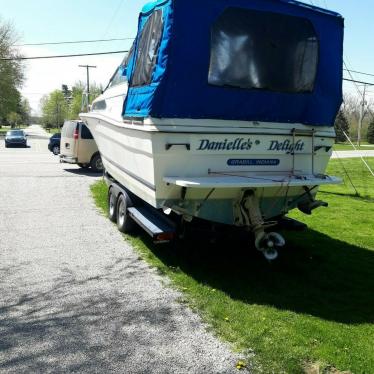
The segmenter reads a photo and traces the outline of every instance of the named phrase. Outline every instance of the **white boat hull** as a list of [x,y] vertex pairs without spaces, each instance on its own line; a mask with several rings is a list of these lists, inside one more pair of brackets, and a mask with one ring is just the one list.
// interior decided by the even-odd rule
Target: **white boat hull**
[[296,133],[292,135],[289,127],[272,124],[233,123],[224,125],[220,120],[217,125],[213,126],[214,121],[197,121],[185,120],[175,125],[175,120],[160,120],[152,119],[139,123],[124,123],[96,113],[88,113],[80,115],[92,132],[98,145],[106,171],[114,178],[134,194],[155,208],[170,208],[177,213],[226,224],[238,224],[236,207],[246,190],[253,190],[259,199],[261,211],[265,220],[283,215],[297,206],[306,195],[306,188],[311,189],[310,195],[314,197],[319,185],[340,183],[338,179],[324,175],[331,154],[335,135],[333,129],[323,127],[313,134],[307,126],[295,125]]

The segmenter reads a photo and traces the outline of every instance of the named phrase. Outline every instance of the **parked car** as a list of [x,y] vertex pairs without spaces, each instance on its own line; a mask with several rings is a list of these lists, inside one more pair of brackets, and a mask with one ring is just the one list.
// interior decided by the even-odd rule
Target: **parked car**
[[23,130],[11,130],[6,133],[5,140],[5,147],[7,148],[11,146],[16,146],[27,147],[27,136]]
[[103,165],[99,151],[95,141],[90,131],[84,123],[78,120],[66,121],[62,129],[60,147],[60,161],[64,163],[76,164],[83,168],[91,167],[92,170],[98,172],[103,171]]
[[60,153],[60,149],[61,133],[57,133],[53,135],[52,135],[49,141],[48,148],[54,155],[59,155]]

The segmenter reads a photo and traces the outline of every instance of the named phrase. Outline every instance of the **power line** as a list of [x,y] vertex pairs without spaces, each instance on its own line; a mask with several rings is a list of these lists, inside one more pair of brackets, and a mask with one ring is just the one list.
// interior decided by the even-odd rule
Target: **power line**
[[[95,53],[75,54],[61,55],[43,56],[21,57],[4,58],[0,58],[0,61],[28,60],[48,59],[67,58],[89,56],[108,55],[113,54],[128,53],[128,50],[124,50],[120,51],[100,52]],[[359,95],[362,96],[360,89],[358,88],[358,84],[374,86],[374,83],[355,80],[352,74],[353,73],[361,74],[369,76],[374,76],[374,74],[366,73],[361,72],[349,69],[345,61],[344,62],[345,67],[343,70],[348,72],[351,79],[343,78],[344,81],[353,82]],[[35,45],[58,44],[76,43],[93,42],[107,41],[116,40],[133,40],[133,38],[119,38],[115,39],[104,39],[100,40],[80,41],[60,42],[46,43],[24,44],[25,45]]]
[[136,38],[113,38],[111,39],[107,39],[87,40],[70,41],[52,42],[45,42],[33,43],[17,44],[13,45],[13,47],[34,46],[53,45],[74,44],[92,43],[101,42],[122,41],[129,40],[133,40]]
[[361,74],[359,75],[373,76],[374,78],[374,74],[362,72],[349,69],[350,70],[346,69],[343,69],[343,70],[348,72],[349,70],[352,73]]
[[350,77],[352,82],[353,82],[356,89],[360,97],[362,98],[362,94],[357,84],[359,82],[356,82],[352,74],[352,73],[348,67],[346,62],[344,59],[343,62],[345,69],[348,73]]
[[[347,69],[349,76],[350,74],[351,80],[349,80],[353,82],[358,93],[361,99],[365,102],[365,96],[361,91],[357,84],[358,83],[354,78],[351,71],[348,67],[345,61],[343,61],[345,68],[346,69]],[[373,119],[374,119],[374,115],[369,106],[367,106],[367,111],[369,112]],[[368,83],[363,82],[359,82],[366,85]],[[369,83],[368,85],[374,85],[370,83]]]
[[104,39],[105,37],[110,29],[110,28],[112,25],[112,24],[118,15],[119,11],[121,8],[123,4],[124,0],[120,0],[120,1],[117,8],[116,8],[106,29],[105,30],[103,37]]
[[[26,60],[32,60],[47,59],[68,58],[88,56],[92,56],[107,55],[113,54],[128,53],[128,50],[121,50],[123,51],[100,52],[94,53],[76,54],[60,55],[42,56],[22,57],[4,58],[0,58],[0,61],[5,61]],[[358,84],[366,85],[370,86],[374,86],[374,83],[355,80],[350,72],[356,72],[348,69],[343,69],[348,72],[351,78],[352,79],[343,78],[344,81],[353,82],[355,85],[356,89],[360,96],[363,96],[359,88],[358,89]],[[366,75],[371,75],[370,73]]]
[[[345,61],[343,59],[343,63],[348,72],[348,73],[352,79],[351,80],[354,84],[356,88],[356,89],[360,96],[362,100],[362,107],[360,117],[360,121],[362,121],[364,113],[363,112],[365,106],[365,102],[366,84],[364,83],[365,84],[364,88],[364,92],[362,93],[357,84],[357,81],[355,81],[353,76]],[[361,160],[363,161],[365,165],[372,175],[374,178],[374,172],[362,156],[360,156]],[[342,128],[343,134],[344,134],[346,138],[357,152],[357,148],[356,148],[351,140],[344,130]],[[374,119],[374,115],[369,106],[367,106],[367,111],[369,112],[373,119]],[[360,146],[360,132],[358,137],[359,143]]]
[[[125,37],[127,38],[117,38],[105,39],[83,40],[71,41],[49,42],[30,43],[20,44],[16,44],[12,47],[33,46],[54,45],[73,44],[94,43],[103,42],[122,41],[129,40],[133,40],[136,38]],[[362,75],[370,76],[374,77],[374,73],[368,73],[355,70],[349,69],[347,67],[343,69],[344,71]],[[358,83],[369,84],[371,84],[367,82],[363,82],[357,81]],[[326,6],[327,5],[325,0],[324,2]],[[311,0],[310,2],[315,6],[312,2]],[[343,80],[347,80],[349,79],[345,79]],[[352,81],[354,80],[353,78]]]
[[0,58],[0,61],[4,61],[25,60],[30,60],[47,59],[68,58],[76,57],[89,56],[107,55],[114,54],[128,53],[130,51],[126,50],[122,50],[124,51],[116,51],[106,52],[96,53],[76,54],[62,55],[46,56],[42,56],[24,57],[4,58]]
[[367,86],[374,86],[374,83],[360,81],[352,79],[344,78],[343,79],[344,81],[348,81],[350,82],[357,83]]

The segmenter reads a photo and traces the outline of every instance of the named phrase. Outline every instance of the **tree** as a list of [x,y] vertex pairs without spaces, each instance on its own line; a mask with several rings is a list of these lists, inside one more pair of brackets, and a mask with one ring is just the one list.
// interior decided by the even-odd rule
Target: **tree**
[[62,87],[61,91],[62,91],[66,101],[67,101],[68,103],[71,98],[71,90],[69,90],[69,87],[65,84],[63,84]]
[[[76,82],[70,91],[68,85],[62,85],[62,89],[54,91],[48,95],[43,96],[40,102],[40,106],[42,114],[42,118],[41,120],[42,124],[45,128],[60,127],[63,125],[65,119],[69,119],[74,120],[79,118],[79,115],[82,111],[82,100],[85,90],[85,86],[83,82]],[[102,93],[102,87],[93,83],[91,87],[90,98],[90,103],[91,102]]]
[[367,139],[370,144],[374,144],[374,119],[372,119],[368,127],[367,138]]
[[92,103],[96,98],[102,94],[103,90],[103,89],[102,85],[97,85],[95,82],[91,85],[90,90],[90,104],[92,104]]
[[24,97],[21,101],[19,111],[20,117],[21,115],[21,120],[24,125],[29,125],[30,123],[31,111],[31,107],[28,100],[25,98]]
[[41,99],[42,121],[43,126],[47,128],[54,127],[60,128],[63,124],[68,115],[68,105],[65,99],[63,92],[59,90],[56,90]]
[[81,82],[77,82],[72,88],[72,99],[69,110],[69,119],[74,120],[78,118],[79,118],[79,114],[82,110],[82,98],[84,91],[84,86]]
[[0,84],[0,122],[7,118],[8,114],[12,112],[18,112],[21,98],[18,88],[22,85],[24,78],[22,63],[15,58],[21,57],[19,53],[13,46],[17,40],[17,36],[12,25],[8,23],[3,23],[0,18],[0,59]]
[[72,96],[72,92],[69,88],[68,85],[64,84],[63,85],[61,90],[64,96],[67,106],[70,107],[73,98]]
[[[362,106],[362,97],[359,95],[355,95],[347,93],[344,96],[344,100],[341,109],[343,112],[345,117],[349,123],[349,133],[346,133],[353,139],[357,138],[359,122],[361,114]],[[370,119],[369,113],[373,110],[374,104],[374,100],[370,100],[366,97],[366,104],[364,108],[363,116],[362,121],[362,128],[361,132],[362,138],[366,138],[366,134],[368,126]]]
[[51,123],[49,123],[49,115],[47,106],[48,106],[49,95],[43,95],[43,96],[40,100],[40,109],[42,114],[40,123],[46,128],[51,127]]
[[14,112],[9,112],[7,116],[7,121],[10,125],[12,129],[13,128],[17,127],[20,123],[22,119],[20,115],[18,113]]
[[360,99],[360,97],[347,93],[348,94],[344,94],[344,98],[343,103],[340,109],[344,114],[345,117],[355,122],[358,122],[360,115],[361,107],[361,103],[362,99]]
[[343,111],[341,110],[340,110],[336,118],[335,123],[336,138],[336,142],[344,142],[347,140],[345,134],[344,136],[344,131],[348,136],[349,130],[349,123]]
[[[73,120],[79,118],[79,113],[83,112],[82,111],[82,99],[85,92],[85,87],[84,83],[79,81],[80,82],[76,82],[72,88],[72,98],[70,103],[69,112],[69,119]],[[101,94],[102,90],[102,86],[97,84],[93,83],[90,88],[90,104]]]

